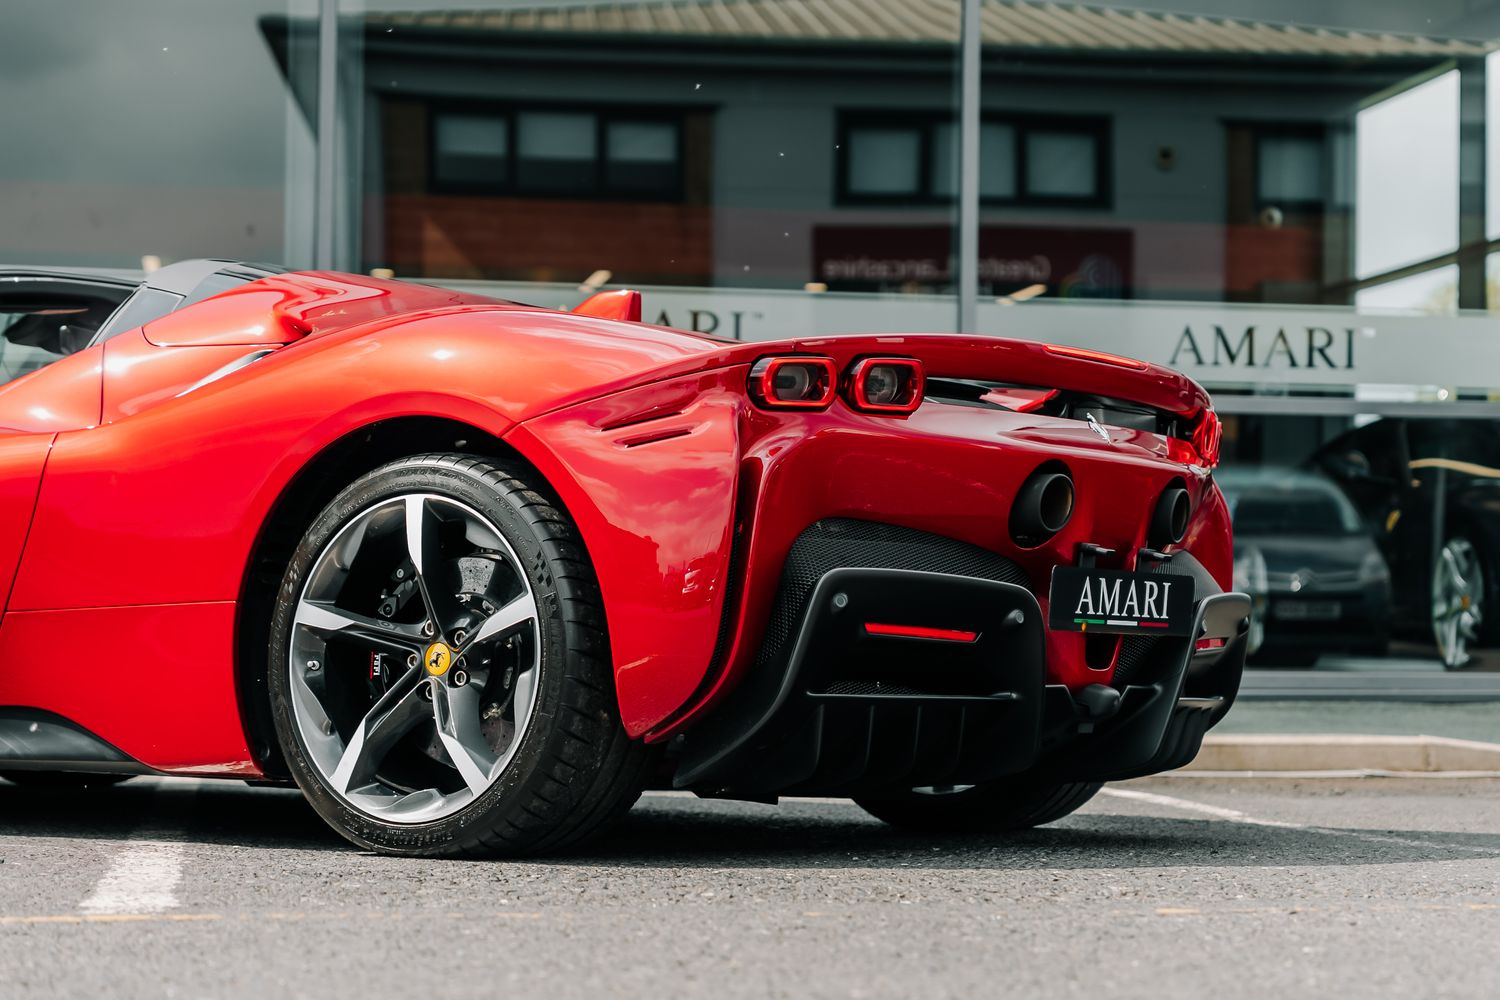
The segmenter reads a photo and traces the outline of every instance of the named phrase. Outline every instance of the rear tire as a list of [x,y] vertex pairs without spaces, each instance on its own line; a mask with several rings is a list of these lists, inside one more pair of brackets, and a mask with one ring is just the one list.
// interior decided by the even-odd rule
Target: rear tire
[[[597,835],[626,812],[639,795],[654,753],[625,733],[619,716],[602,604],[595,573],[573,525],[529,469],[476,457],[434,454],[403,459],[369,473],[344,490],[310,526],[283,579],[272,624],[268,676],[278,739],[292,774],[317,812],[347,839],[364,848],[391,854],[438,856],[516,855],[564,849]],[[390,613],[390,596],[370,597],[379,582],[351,571],[334,598],[320,597],[321,615],[347,613],[358,629],[378,614],[391,623],[386,634],[345,630],[357,657],[361,636],[400,642],[399,628],[417,636],[423,614],[436,623],[438,644],[452,642],[450,670],[429,669],[425,654],[396,651],[382,670],[371,667],[371,695],[348,709],[347,689],[332,697],[341,649],[329,643],[324,664],[291,655],[309,641],[309,575],[331,574],[329,558],[358,567],[405,537],[401,554],[420,549],[420,561],[390,562],[393,580],[416,571],[417,592],[405,595],[418,624],[402,624],[403,612]],[[490,604],[478,613],[470,569],[443,576],[433,566],[471,566],[476,558],[507,566],[506,601],[534,600],[530,617],[504,631],[487,633]],[[391,739],[377,711],[403,684],[429,704],[400,696],[404,735]],[[422,519],[421,541],[388,523],[403,509],[402,517]],[[330,751],[318,728],[307,725],[326,706],[326,730],[346,742]],[[370,760],[330,774],[330,752],[339,763],[356,748]],[[476,677],[465,689],[464,629],[470,634],[469,667]],[[360,541],[334,543],[356,521]],[[325,691],[326,704],[309,707],[308,690]],[[479,763],[459,764],[464,749],[476,749]],[[438,519],[430,545],[424,532],[429,515]],[[459,593],[438,593],[444,579],[457,582]],[[447,742],[432,716],[447,717]],[[350,730],[368,725],[360,745]],[[339,681],[358,691],[365,678]],[[428,806],[403,812],[402,800]],[[483,721],[459,718],[466,707]],[[383,696],[373,679],[387,677]],[[518,678],[529,676],[524,697]]]
[[995,833],[1028,829],[1058,820],[1074,812],[1092,798],[1103,785],[1097,782],[1051,783],[1024,778],[1010,778],[972,786],[958,787],[951,791],[904,789],[869,797],[857,797],[856,803],[877,818],[895,827],[913,832],[950,834],[965,833]]

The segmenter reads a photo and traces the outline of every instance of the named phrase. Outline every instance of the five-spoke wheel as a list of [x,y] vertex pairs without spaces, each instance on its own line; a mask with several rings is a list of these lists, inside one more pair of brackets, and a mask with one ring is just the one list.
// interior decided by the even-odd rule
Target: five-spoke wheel
[[636,798],[644,775],[646,751],[626,736],[619,721],[597,582],[569,519],[518,470],[465,456],[431,455],[401,460],[363,477],[341,493],[310,527],[285,577],[272,626],[269,675],[273,715],[286,766],[321,814],[356,844],[401,853],[496,853],[562,847],[607,824]]
[[[494,524],[461,502],[433,494],[411,493],[374,504],[344,526],[323,549],[308,575],[294,613],[289,672],[295,720],[311,759],[334,793],[368,814],[395,822],[420,822],[452,813],[485,791],[508,764],[531,719],[539,664],[535,597],[514,551]],[[385,584],[377,594],[370,582],[383,579]]]
[[1479,551],[1467,538],[1456,536],[1447,540],[1438,552],[1432,578],[1432,627],[1443,664],[1447,669],[1458,669],[1470,660],[1469,645],[1478,641],[1483,623],[1483,606],[1485,591],[1484,569]]

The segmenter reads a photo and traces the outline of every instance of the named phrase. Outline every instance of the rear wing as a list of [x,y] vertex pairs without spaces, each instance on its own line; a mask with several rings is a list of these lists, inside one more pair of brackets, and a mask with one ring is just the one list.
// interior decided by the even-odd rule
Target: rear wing
[[[1049,403],[1069,397],[1088,397],[1134,404],[1160,415],[1158,431],[1191,447],[1192,453],[1177,456],[1186,461],[1213,467],[1218,462],[1221,428],[1207,391],[1180,372],[1139,360],[1071,346],[1006,339],[940,335],[899,335],[895,336],[837,337],[796,341],[793,351],[832,357],[843,367],[864,354],[912,356],[924,364],[930,396],[939,391],[945,380],[979,385],[974,398],[983,398],[985,384],[1034,388],[1044,392],[1032,395],[1033,404],[1006,408],[1047,411]],[[781,345],[756,345],[765,354],[776,353]]]

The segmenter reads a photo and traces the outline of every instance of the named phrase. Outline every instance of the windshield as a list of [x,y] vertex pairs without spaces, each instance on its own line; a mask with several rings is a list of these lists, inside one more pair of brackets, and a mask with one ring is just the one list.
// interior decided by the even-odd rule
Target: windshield
[[1237,533],[1247,535],[1332,535],[1357,533],[1361,530],[1357,514],[1349,504],[1331,491],[1308,489],[1291,489],[1274,493],[1255,493],[1246,495],[1231,503],[1233,526]]

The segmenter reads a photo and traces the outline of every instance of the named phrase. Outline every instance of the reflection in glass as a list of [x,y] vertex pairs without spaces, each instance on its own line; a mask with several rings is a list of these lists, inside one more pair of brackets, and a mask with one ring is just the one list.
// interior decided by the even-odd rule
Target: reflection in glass
[[916,128],[892,129],[863,127],[852,129],[849,134],[849,190],[855,194],[896,195],[914,196],[919,193],[921,135]]
[[1382,309],[1410,311],[1437,315],[1453,313],[1457,308],[1458,269],[1456,265],[1448,265],[1390,281],[1360,290],[1354,298],[1359,309]]
[[1453,250],[1458,242],[1459,179],[1458,72],[1450,71],[1360,111],[1356,118],[1356,276],[1364,277]]
[[1026,143],[1027,165],[1027,193],[1034,196],[1089,199],[1097,196],[1098,186],[1095,169],[1097,151],[1094,137],[1089,134],[1039,130],[1028,133]]

